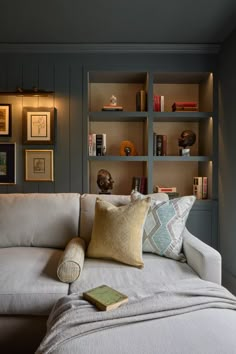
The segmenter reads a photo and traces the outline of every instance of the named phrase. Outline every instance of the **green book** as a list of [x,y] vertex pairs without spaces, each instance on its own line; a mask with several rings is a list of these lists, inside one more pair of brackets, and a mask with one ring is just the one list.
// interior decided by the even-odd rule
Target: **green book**
[[120,306],[122,304],[128,302],[128,297],[125,295],[110,287],[106,285],[101,285],[101,286],[94,288],[83,293],[83,298],[87,300],[93,304],[99,309],[105,311],[111,310],[116,308]]

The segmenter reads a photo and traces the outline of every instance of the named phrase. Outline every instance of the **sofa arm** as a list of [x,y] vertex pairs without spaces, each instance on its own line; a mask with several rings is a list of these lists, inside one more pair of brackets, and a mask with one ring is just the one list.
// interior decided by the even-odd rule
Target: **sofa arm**
[[85,244],[84,240],[79,237],[74,237],[76,238],[71,239],[67,245],[59,261],[57,271],[57,275],[59,279],[63,282],[68,283],[70,283],[76,280],[80,275],[82,271],[84,262],[85,250]]
[[221,285],[222,271],[221,256],[218,251],[217,251],[194,236],[185,228],[184,233],[183,246],[183,250],[186,258],[189,265],[202,279],[216,283]]

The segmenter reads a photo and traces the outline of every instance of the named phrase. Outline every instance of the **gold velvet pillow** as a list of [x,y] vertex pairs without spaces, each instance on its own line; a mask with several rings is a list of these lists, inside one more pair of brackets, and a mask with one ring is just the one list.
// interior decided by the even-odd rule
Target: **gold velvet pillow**
[[135,201],[126,205],[117,207],[106,201],[97,198],[95,206],[95,214],[91,238],[87,251],[87,256],[93,258],[102,258],[111,259],[130,265],[138,267],[143,267],[142,250],[142,239],[144,223],[150,206],[150,198]]

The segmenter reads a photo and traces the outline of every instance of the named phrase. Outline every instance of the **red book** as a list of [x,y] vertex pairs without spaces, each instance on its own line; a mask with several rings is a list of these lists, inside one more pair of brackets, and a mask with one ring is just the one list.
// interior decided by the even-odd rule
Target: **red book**
[[178,107],[197,107],[197,102],[195,101],[177,101],[179,102],[174,102],[172,106],[173,108],[173,106]]

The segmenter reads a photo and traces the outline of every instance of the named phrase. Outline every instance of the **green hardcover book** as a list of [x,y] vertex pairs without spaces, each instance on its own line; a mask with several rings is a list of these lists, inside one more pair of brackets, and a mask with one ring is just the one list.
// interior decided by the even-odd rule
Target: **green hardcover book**
[[122,304],[128,302],[128,297],[125,295],[110,287],[106,285],[101,285],[101,286],[94,288],[83,293],[83,298],[87,300],[93,304],[99,309],[105,311],[111,310],[116,308],[120,306]]

